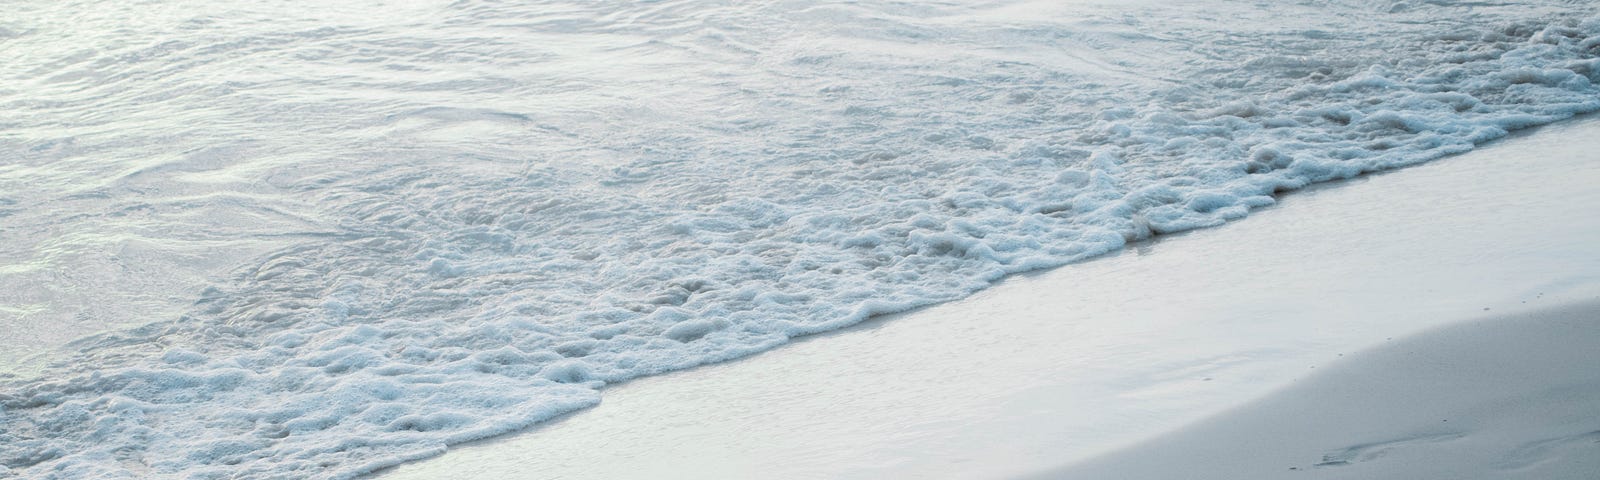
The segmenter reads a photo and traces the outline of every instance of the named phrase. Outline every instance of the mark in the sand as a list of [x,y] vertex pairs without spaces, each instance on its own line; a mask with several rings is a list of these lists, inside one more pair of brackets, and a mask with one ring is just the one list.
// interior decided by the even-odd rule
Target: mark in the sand
[[1508,453],[1496,466],[1506,470],[1518,470],[1528,468],[1561,457],[1559,451],[1564,449],[1581,448],[1587,446],[1600,446],[1600,430],[1580,434],[1547,439],[1527,443]]
[[1352,464],[1370,461],[1384,456],[1396,449],[1419,445],[1448,442],[1465,436],[1457,433],[1446,434],[1419,436],[1387,441],[1362,444],[1352,446],[1324,455],[1321,462],[1313,465],[1318,468],[1348,466]]

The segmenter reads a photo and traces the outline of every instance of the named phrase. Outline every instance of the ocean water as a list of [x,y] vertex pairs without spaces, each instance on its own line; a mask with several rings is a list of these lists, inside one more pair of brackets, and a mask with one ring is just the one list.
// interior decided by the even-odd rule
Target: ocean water
[[1149,236],[1222,224],[1304,185],[1435,160],[1521,129],[1600,109],[1600,18],[1590,1],[1024,1],[956,2],[476,1],[344,2],[340,6],[223,0],[205,2],[13,1],[0,16],[0,439],[0,478],[348,478],[598,403],[604,384],[759,353],[799,336],[970,294],[1005,275],[1087,259]]

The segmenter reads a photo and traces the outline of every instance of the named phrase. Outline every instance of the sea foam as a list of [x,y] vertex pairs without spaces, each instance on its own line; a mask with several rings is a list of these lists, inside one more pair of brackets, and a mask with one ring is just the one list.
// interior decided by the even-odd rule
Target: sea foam
[[[0,475],[34,478],[348,478],[596,404],[604,384],[760,353],[797,337],[970,294],[1009,274],[1080,261],[1155,235],[1220,225],[1306,185],[1434,160],[1526,128],[1600,109],[1600,21],[1587,6],[1554,1],[1499,6],[1357,1],[1258,10],[1220,2],[1052,7],[1050,3],[958,6],[812,2],[709,6],[689,2],[505,5],[464,1],[399,11],[350,9],[306,14],[216,2],[137,17],[36,7],[31,22],[0,25],[0,45],[28,54],[5,69],[0,102],[17,113],[0,153],[18,160],[0,168],[0,220],[16,241],[0,258],[22,258],[0,284],[55,300],[45,312],[126,299],[125,293],[165,288],[188,304],[169,317],[124,319],[137,326],[79,338],[35,373],[16,373],[0,387]],[[161,283],[168,275],[207,280],[192,264],[203,258],[230,272],[201,290]],[[104,276],[51,284],[51,271],[83,272]]]

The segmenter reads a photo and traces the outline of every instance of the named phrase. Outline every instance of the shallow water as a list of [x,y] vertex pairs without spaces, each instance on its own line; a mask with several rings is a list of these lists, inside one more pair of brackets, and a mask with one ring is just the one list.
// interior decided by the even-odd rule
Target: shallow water
[[1308,2],[1270,7],[1230,2],[1000,2],[915,5],[892,2],[362,3],[317,8],[260,2],[42,2],[18,5],[0,23],[0,226],[0,360],[9,378],[0,389],[0,468],[25,476],[346,476],[440,451],[443,445],[503,432],[596,402],[602,384],[765,351],[795,336],[838,328],[877,314],[963,297],[1004,275],[1081,260],[1155,234],[1216,225],[1274,201],[1276,192],[1460,153],[1509,131],[1600,109],[1600,21],[1586,2],[1546,1],[1448,5],[1399,1]]

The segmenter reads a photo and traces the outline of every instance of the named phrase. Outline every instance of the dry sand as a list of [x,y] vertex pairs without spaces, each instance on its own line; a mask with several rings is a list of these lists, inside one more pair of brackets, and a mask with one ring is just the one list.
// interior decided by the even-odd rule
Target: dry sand
[[1032,477],[1074,479],[1497,479],[1600,479],[1600,367],[1600,299],[1548,310],[1500,316],[1432,331],[1354,355],[1259,401],[1117,453]]

